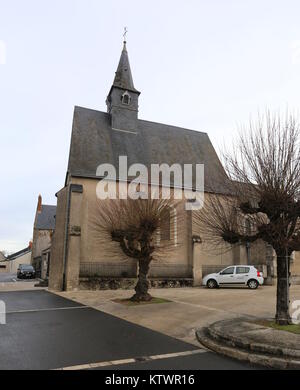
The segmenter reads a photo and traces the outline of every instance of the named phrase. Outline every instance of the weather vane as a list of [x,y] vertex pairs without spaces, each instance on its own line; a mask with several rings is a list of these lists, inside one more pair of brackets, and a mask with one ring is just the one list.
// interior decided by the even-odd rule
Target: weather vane
[[127,27],[124,27],[124,32],[123,36],[124,38],[124,42],[126,42],[126,38],[128,31]]

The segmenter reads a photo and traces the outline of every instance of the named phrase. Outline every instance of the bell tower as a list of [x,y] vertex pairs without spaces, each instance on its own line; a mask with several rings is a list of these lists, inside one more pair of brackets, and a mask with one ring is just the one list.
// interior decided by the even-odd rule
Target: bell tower
[[113,84],[111,88],[106,101],[107,107],[107,111],[111,116],[111,123],[112,129],[116,130],[132,132],[136,132],[138,115],[138,101],[140,93],[139,91],[135,89],[132,76],[129,60],[126,44],[126,39],[123,43],[123,48]]

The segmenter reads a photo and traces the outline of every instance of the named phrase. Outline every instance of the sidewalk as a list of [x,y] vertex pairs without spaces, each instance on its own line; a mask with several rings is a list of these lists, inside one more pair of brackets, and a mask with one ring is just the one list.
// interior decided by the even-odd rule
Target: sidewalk
[[[115,302],[117,300],[131,297],[135,291],[125,290],[111,290],[60,292],[59,295],[134,323],[168,335],[190,343],[199,346],[196,336],[196,330],[208,326],[214,322],[226,319],[245,317],[250,313],[258,319],[271,318],[274,314],[276,306],[276,286],[264,286],[255,290],[250,290],[246,288],[239,288],[231,289],[227,288],[212,290],[204,288],[176,288],[154,289],[150,291],[153,296],[169,300],[171,303],[156,304],[128,307]],[[291,286],[291,300],[300,299],[300,286]]]
[[262,365],[269,368],[280,369],[300,369],[300,334],[296,334],[286,331],[274,329],[266,326],[260,325],[255,318],[247,317],[230,319],[219,321],[205,328],[200,329],[196,333],[198,341],[206,347],[216,352],[239,360]]
[[4,282],[0,282],[0,292],[13,291],[19,291],[38,290],[42,290],[47,288],[43,287],[35,287],[35,283],[36,284],[39,282],[36,280],[32,281],[28,281]]

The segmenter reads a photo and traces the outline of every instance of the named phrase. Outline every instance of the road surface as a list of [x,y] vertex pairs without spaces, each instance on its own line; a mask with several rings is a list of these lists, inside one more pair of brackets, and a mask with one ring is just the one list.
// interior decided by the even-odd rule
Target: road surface
[[222,357],[193,345],[94,309],[56,295],[44,290],[0,292],[0,299],[6,303],[6,325],[0,325],[0,350],[5,359],[0,359],[0,369],[57,369],[61,368],[94,369],[210,369],[253,369],[253,367]]

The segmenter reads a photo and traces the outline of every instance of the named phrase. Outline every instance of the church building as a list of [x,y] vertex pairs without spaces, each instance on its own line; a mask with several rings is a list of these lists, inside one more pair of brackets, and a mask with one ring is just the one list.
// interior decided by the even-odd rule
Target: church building
[[[56,226],[52,244],[49,284],[49,289],[60,290],[76,290],[84,287],[89,278],[111,280],[134,279],[137,275],[137,262],[130,259],[124,261],[110,255],[97,243],[92,234],[90,220],[93,214],[92,206],[96,198],[96,188],[100,178],[96,175],[99,164],[112,164],[119,173],[119,156],[128,156],[128,166],[138,163],[143,164],[150,169],[151,164],[181,164],[204,164],[204,185],[205,197],[212,193],[223,194],[222,178],[227,181],[227,176],[210,140],[206,133],[140,119],[138,114],[140,93],[134,85],[125,41],[113,83],[109,91],[106,101],[107,108],[106,112],[80,107],[75,107],[67,173],[64,187],[57,194]],[[193,224],[191,212],[187,212],[178,232],[163,239],[169,239],[174,247],[174,251],[169,252],[162,261],[151,263],[149,279],[170,281],[175,285],[182,285],[181,282],[196,286],[201,284],[202,276],[208,273],[217,271],[231,264],[254,264],[261,268],[269,277],[274,271],[274,261],[272,253],[264,243],[255,244],[249,253],[249,248],[241,246],[225,252],[217,252],[212,248],[208,248],[198,235]]]

